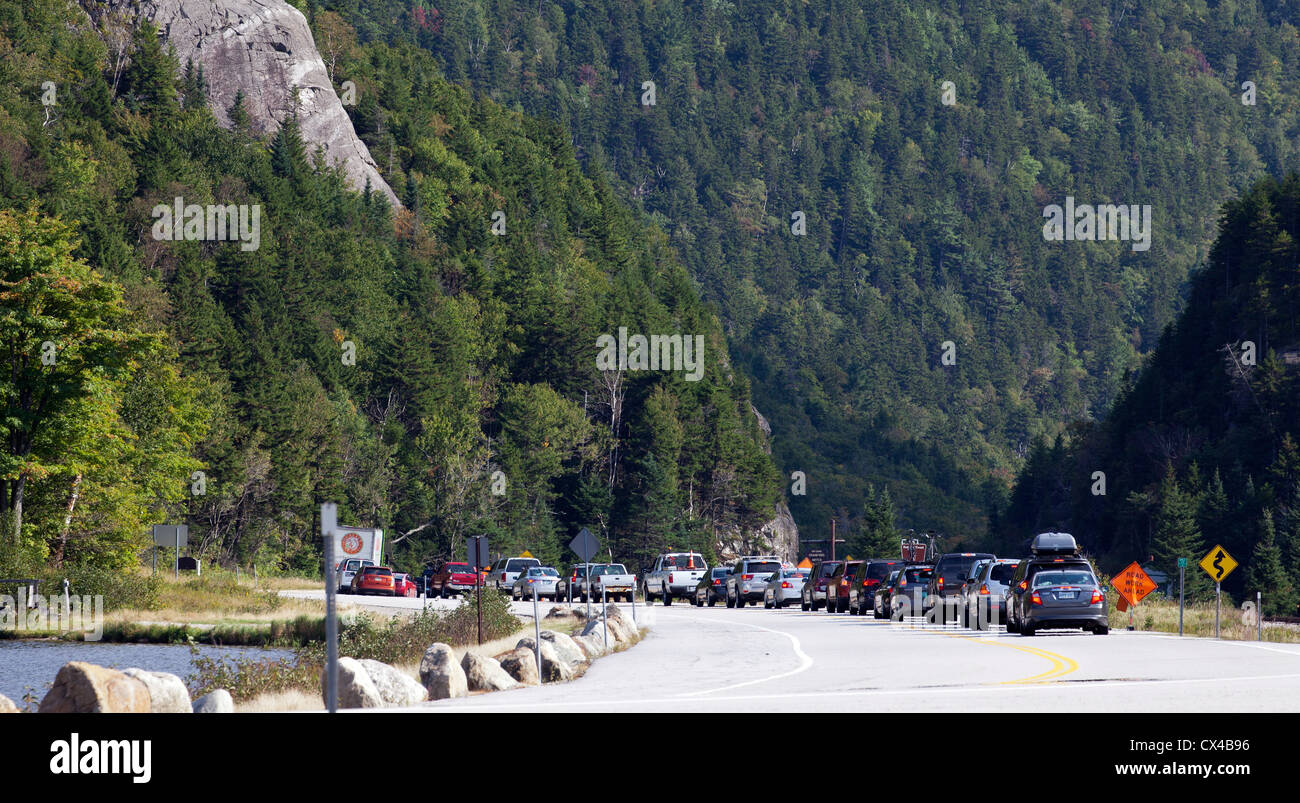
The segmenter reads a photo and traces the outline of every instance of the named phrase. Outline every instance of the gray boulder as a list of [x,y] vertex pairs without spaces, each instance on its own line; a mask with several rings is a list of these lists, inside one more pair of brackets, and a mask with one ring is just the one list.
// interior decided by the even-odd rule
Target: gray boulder
[[197,699],[193,704],[193,713],[234,713],[234,705],[233,698],[226,689],[217,689],[212,692]]
[[14,702],[2,694],[0,694],[0,714],[11,713],[21,713],[21,711]]
[[125,674],[142,682],[148,689],[151,701],[150,713],[192,713],[193,707],[189,692],[179,677],[170,673],[154,672],[138,668],[123,669]]
[[429,700],[434,700],[464,697],[468,695],[468,682],[464,671],[456,660],[454,652],[450,646],[442,643],[435,643],[428,648],[421,661],[420,668],[420,680],[427,691]]
[[[375,683],[359,660],[349,657],[341,657],[338,661],[338,706],[342,709],[362,709],[383,707],[384,701]],[[322,698],[328,708],[328,670],[323,666],[321,674]]]
[[526,686],[535,686],[540,684],[535,655],[531,650],[518,648],[512,651],[498,655],[496,659],[503,670],[519,683]]
[[53,685],[40,704],[38,713],[150,713],[150,692],[144,683],[119,671],[87,663],[74,661],[66,664],[59,670]]
[[471,691],[497,691],[515,688],[519,685],[513,677],[501,667],[500,663],[493,658],[478,655],[471,652],[466,652],[462,659],[461,665],[466,676],[468,687]]
[[427,691],[423,685],[405,673],[385,663],[370,659],[360,659],[360,663],[377,689],[385,705],[404,707],[417,705],[427,699]]
[[581,647],[589,661],[601,657],[607,653],[607,651],[604,646],[603,638],[599,636],[581,636],[572,637],[574,641]]
[[[541,643],[540,653],[542,668],[542,681],[549,683],[567,681],[573,679],[573,667],[561,660],[553,644],[543,639]],[[516,644],[516,649],[523,649],[533,654],[535,641],[531,638],[523,638]]]
[[567,634],[549,630],[542,630],[540,635],[543,642],[549,642],[553,647],[560,660],[566,663],[571,669],[575,671],[587,662],[587,657],[577,643]]

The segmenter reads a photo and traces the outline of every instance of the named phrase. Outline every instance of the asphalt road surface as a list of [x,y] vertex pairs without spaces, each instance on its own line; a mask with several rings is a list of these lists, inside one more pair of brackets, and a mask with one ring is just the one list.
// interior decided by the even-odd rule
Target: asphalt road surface
[[[822,611],[699,608],[680,601],[671,607],[638,605],[638,614],[653,621],[647,636],[632,649],[600,659],[578,681],[427,704],[418,710],[551,711],[918,711],[1243,712],[1300,711],[1300,645],[1226,641],[1114,630],[1105,637],[1077,631],[1050,631],[1031,637],[922,624],[920,620],[902,624]],[[418,607],[424,600],[385,600],[376,604]],[[531,603],[512,603],[520,614],[531,614]],[[432,605],[456,604],[434,599]]]

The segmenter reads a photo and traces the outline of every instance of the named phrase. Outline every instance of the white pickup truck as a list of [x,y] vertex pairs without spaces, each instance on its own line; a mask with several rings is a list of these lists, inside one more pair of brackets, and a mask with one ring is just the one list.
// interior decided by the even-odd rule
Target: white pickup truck
[[692,552],[664,553],[656,559],[652,570],[646,576],[642,586],[646,604],[652,603],[656,597],[662,598],[664,606],[671,605],[673,598],[688,599],[693,595],[696,587],[709,568],[701,554]]
[[591,566],[588,575],[577,579],[575,588],[581,600],[585,602],[589,593],[593,601],[600,601],[603,590],[607,600],[632,602],[635,588],[635,575],[628,573],[624,564],[600,564]]

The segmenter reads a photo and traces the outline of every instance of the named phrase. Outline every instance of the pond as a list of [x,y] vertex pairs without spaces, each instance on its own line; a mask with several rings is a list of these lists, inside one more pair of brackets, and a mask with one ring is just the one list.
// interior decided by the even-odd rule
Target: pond
[[[23,698],[30,688],[38,703],[53,682],[60,668],[69,661],[81,661],[119,669],[134,667],[175,674],[185,681],[194,670],[191,647],[183,645],[135,644],[41,640],[0,640],[0,693],[8,697],[21,708],[25,707]],[[288,649],[272,649],[253,647],[223,647],[198,645],[199,653],[206,657],[252,658],[258,660],[292,660],[294,652]]]

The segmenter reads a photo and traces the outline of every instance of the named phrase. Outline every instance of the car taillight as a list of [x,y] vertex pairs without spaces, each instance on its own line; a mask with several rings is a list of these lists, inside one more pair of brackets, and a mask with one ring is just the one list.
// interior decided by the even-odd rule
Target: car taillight
[[668,579],[670,583],[674,582],[674,576],[671,572]]
[[1090,604],[1097,604],[1102,602],[1104,598],[1102,592],[1098,589],[1093,589],[1091,597]]
[[501,576],[501,580],[504,581],[506,581],[507,577],[506,573],[503,572]]
[[783,581],[782,584],[782,588],[792,588],[792,585],[787,581]]
[[1018,585],[1018,586],[1021,590],[1025,590],[1028,588],[1027,584],[1027,580],[1022,580]]
[[979,594],[984,595],[989,595],[990,591],[987,584],[983,584],[979,590]]
[[1031,603],[1034,605],[1041,605],[1042,603],[1041,597],[1037,591],[1034,591],[1031,596]]
[[713,585],[721,585],[721,580],[719,579],[714,579],[713,581]]
[[944,581],[942,577],[940,577],[937,582],[937,586],[938,590],[942,590],[944,585]]
[[905,578],[901,578],[899,582],[899,587],[901,588],[907,585],[907,581]]

